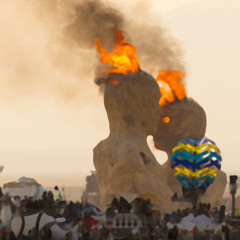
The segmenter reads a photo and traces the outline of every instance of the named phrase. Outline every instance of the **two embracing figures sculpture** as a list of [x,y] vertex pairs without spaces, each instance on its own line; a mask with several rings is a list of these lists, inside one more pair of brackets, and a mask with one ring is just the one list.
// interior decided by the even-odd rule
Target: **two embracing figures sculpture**
[[[155,205],[163,212],[167,212],[179,207],[179,204],[171,202],[171,198],[176,192],[180,197],[182,194],[182,187],[175,177],[171,168],[170,159],[172,149],[180,139],[188,138],[196,140],[204,137],[206,128],[206,115],[202,107],[192,99],[186,97],[182,100],[160,106],[159,101],[161,97],[161,93],[157,81],[149,74],[141,70],[137,59],[134,59],[133,64],[138,64],[135,69],[123,72],[117,70],[125,63],[121,63],[118,67],[115,62],[109,59],[111,55],[101,47],[101,42],[97,41],[97,49],[102,55],[101,59],[103,63],[108,62],[116,67],[112,71],[108,71],[107,75],[99,80],[104,84],[104,103],[108,118],[110,131],[109,136],[97,144],[95,148],[93,157],[101,198],[102,207],[106,207],[108,202],[112,201],[113,197],[119,197],[119,193],[139,194],[139,196],[153,196],[160,201]],[[220,205],[223,194],[226,184],[226,174],[220,171],[214,182],[207,190],[201,200],[216,206]],[[154,146],[158,149],[166,152],[168,156],[168,160],[162,165],[156,160],[147,143],[147,136],[153,135]],[[119,40],[117,49],[114,49],[115,55],[119,54],[119,47],[128,47],[132,45],[120,41]],[[170,119],[167,123],[163,121],[165,115]]]

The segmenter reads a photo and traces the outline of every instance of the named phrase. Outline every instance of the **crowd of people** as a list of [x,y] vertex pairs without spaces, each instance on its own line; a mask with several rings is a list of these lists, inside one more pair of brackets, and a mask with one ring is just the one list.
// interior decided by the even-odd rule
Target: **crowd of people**
[[[143,240],[146,239],[157,240],[161,239],[196,240],[230,240],[240,239],[240,225],[237,219],[232,220],[229,216],[225,216],[225,206],[223,205],[219,208],[212,208],[210,204],[200,203],[196,206],[191,208],[179,209],[170,213],[162,214],[158,210],[154,210],[150,200],[138,199],[134,200],[130,206],[124,199],[120,198],[120,202],[115,198],[112,203],[106,211],[107,219],[117,219],[118,214],[130,212],[129,210],[135,213],[138,219],[141,219],[142,226],[134,232],[133,230],[128,239],[139,239]],[[198,229],[197,225],[196,225],[189,229],[182,229],[179,225],[182,219],[191,215],[195,217],[200,216],[204,216],[208,219],[211,220],[213,228]]]
[[[231,240],[240,239],[240,235],[238,222],[228,221],[224,213],[224,206],[218,208],[211,208],[211,204],[199,204],[198,207],[182,209],[169,213],[163,214],[158,210],[154,209],[150,199],[146,200],[139,198],[135,199],[130,205],[123,197],[113,199],[104,211],[97,207],[86,202],[68,202],[58,199],[54,200],[54,196],[52,191],[44,192],[41,199],[35,199],[28,197],[21,199],[17,196],[13,197],[6,195],[1,195],[1,209],[5,206],[10,206],[13,216],[25,217],[40,212],[45,213],[55,218],[64,217],[65,221],[57,225],[66,232],[61,240],[78,240],[82,239],[91,240],[135,239],[144,240],[163,240],[168,239],[172,240],[176,239],[181,240],[212,240]],[[11,227],[5,225],[1,221],[0,228],[0,239],[7,240],[19,239],[46,240],[54,239],[54,237],[52,225],[47,225],[38,231],[35,227],[29,230],[27,235],[22,235],[15,236],[11,230]],[[196,225],[190,229],[183,229],[179,228],[180,220],[192,213],[195,217],[203,214],[211,219],[214,224],[219,227],[215,229],[209,229],[199,230]]]

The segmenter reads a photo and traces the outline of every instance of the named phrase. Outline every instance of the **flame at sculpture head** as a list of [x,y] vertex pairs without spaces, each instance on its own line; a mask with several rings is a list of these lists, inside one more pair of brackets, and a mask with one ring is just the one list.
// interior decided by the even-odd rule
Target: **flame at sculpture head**
[[179,141],[177,145],[173,148],[172,152],[171,161],[171,166],[175,172],[174,174],[182,185],[184,190],[192,190],[201,189],[203,194],[205,192],[209,185],[213,183],[214,180],[217,175],[218,171],[221,167],[221,160],[220,151],[214,142],[207,138],[202,138],[197,140],[187,139],[187,138]]
[[184,77],[184,73],[179,71],[159,71],[159,74],[156,79],[161,85],[160,86],[160,90],[162,95],[160,99],[159,104],[162,106],[172,102],[184,100],[186,97],[186,88],[185,88],[183,83]]
[[108,52],[107,50],[102,47],[102,43],[100,39],[95,39],[95,43],[97,47],[97,51],[101,54],[101,62],[104,63],[109,63],[115,68],[110,68],[107,73],[120,73],[126,75],[130,72],[135,73],[133,72],[137,72],[140,70],[140,66],[136,53],[136,47],[128,43],[127,43],[122,31],[117,28],[116,27],[115,34],[115,39],[117,46],[114,48],[112,53]]

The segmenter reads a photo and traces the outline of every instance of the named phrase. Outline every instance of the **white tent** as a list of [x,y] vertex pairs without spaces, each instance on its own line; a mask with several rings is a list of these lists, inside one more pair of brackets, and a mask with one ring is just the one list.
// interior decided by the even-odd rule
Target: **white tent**
[[180,229],[191,230],[196,224],[195,225],[194,220],[195,218],[193,214],[189,214],[188,216],[182,218],[178,225],[178,226]]
[[179,222],[178,226],[180,229],[191,230],[195,225],[201,232],[201,230],[210,229],[214,229],[218,226],[215,224],[214,224],[210,218],[203,214],[196,217],[195,218],[193,214],[189,214],[189,215],[181,219],[180,224]]
[[199,230],[208,229],[214,229],[218,226],[212,222],[210,218],[203,214],[198,216],[194,219],[194,221],[196,224]]
[[21,197],[19,198],[24,198],[25,196],[32,197],[37,199],[41,198],[44,191],[46,191],[36,180],[32,178],[22,177],[18,179],[18,182],[10,182],[3,185],[3,194],[7,194],[12,197],[17,196]]
[[136,193],[119,193],[119,195],[125,199],[125,201],[126,199],[128,203],[130,203],[135,200],[138,196],[140,194]]

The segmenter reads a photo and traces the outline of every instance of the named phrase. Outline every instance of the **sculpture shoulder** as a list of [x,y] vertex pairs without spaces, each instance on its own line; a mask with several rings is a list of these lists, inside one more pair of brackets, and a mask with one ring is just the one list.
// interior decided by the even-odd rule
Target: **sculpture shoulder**
[[[123,141],[122,142],[121,138],[108,138],[99,142],[93,149],[94,153],[105,151],[106,152],[117,152],[121,151],[121,155],[123,154],[127,154],[124,152],[135,152],[141,149],[143,147],[141,146],[140,146],[138,142],[131,139],[126,139]],[[122,151],[123,150],[125,151]]]
[[121,163],[130,161],[132,162],[148,164],[151,162],[156,161],[155,157],[154,156],[146,144],[130,140],[122,141],[116,141],[118,140],[111,141],[108,139],[106,139],[97,144],[93,151],[94,151],[94,159],[97,160],[97,158],[101,158],[103,157],[112,163],[117,163],[115,162],[121,161]]

